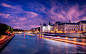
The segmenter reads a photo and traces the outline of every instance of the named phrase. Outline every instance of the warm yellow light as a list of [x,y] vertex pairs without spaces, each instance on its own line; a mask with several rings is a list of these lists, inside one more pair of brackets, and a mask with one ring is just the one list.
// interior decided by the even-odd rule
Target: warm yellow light
[[54,33],[54,31],[51,31],[51,33]]
[[61,37],[59,36],[58,36],[56,37]]
[[70,33],[74,33],[74,31],[70,31]]
[[58,31],[58,33],[63,33],[63,31]]
[[74,43],[76,40],[76,38],[74,38]]
[[86,39],[82,39],[83,44],[85,40]]
[[68,39],[68,37],[65,38]]
[[64,31],[64,33],[67,33],[67,31]]

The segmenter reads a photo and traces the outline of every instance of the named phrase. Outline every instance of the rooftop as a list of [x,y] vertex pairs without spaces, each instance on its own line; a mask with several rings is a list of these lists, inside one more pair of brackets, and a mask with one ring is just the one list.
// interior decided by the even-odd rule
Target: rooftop
[[69,24],[75,25],[79,25],[79,23],[61,23],[57,25]]
[[86,20],[82,20],[77,23],[81,23],[79,22],[83,23],[86,23]]

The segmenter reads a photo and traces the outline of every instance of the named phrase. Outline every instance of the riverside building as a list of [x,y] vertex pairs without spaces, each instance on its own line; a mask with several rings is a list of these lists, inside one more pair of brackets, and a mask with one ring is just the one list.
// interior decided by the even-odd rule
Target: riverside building
[[43,27],[41,23],[40,25],[40,31],[42,32],[46,32],[51,33],[49,32],[54,31],[54,25],[52,25],[49,21],[49,24],[47,26],[44,22]]
[[51,24],[50,21],[48,25],[47,26],[44,22],[43,26],[41,23],[40,26],[40,31],[42,32],[55,33],[77,33],[86,32],[86,21],[84,20],[82,20],[77,23],[71,23],[69,20],[69,23],[63,23],[59,21],[55,22],[55,24]]

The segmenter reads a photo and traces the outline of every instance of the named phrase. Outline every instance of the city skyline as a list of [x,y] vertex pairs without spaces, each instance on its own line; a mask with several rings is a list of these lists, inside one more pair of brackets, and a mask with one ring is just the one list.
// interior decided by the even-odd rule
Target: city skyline
[[21,0],[23,1],[19,0],[11,0],[13,1],[9,0],[0,0],[0,23],[4,23],[9,25],[15,29],[17,28],[18,29],[30,30],[32,28],[39,27],[40,25],[40,23],[48,23],[50,21],[51,23],[55,23],[57,21],[65,22],[69,22],[70,19],[72,22],[77,22],[81,20],[86,20],[86,0],[32,0],[26,1],[28,0]]

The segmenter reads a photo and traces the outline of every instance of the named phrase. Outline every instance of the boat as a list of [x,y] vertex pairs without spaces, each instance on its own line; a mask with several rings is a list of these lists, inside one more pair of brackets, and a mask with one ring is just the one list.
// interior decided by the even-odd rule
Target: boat
[[82,34],[86,36],[86,32],[82,33]]
[[85,36],[86,39],[86,32],[81,33]]

